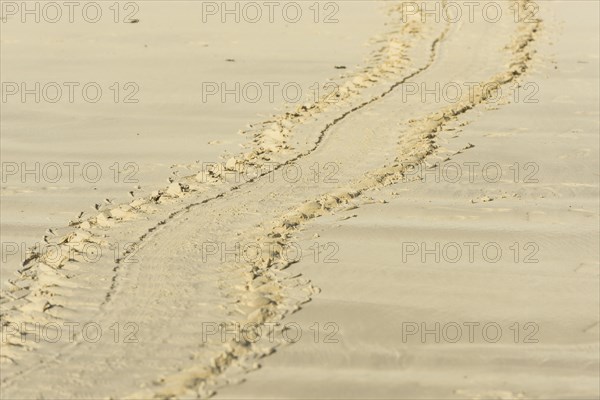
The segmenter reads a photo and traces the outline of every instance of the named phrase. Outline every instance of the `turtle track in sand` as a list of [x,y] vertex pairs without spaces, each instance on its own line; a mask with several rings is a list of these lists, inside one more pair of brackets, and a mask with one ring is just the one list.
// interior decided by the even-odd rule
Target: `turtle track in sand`
[[[258,326],[277,321],[299,309],[317,291],[307,280],[284,271],[289,263],[276,252],[268,252],[256,263],[215,261],[198,268],[194,260],[202,256],[197,244],[207,240],[225,243],[241,242],[274,243],[284,246],[302,225],[317,217],[340,208],[372,189],[399,181],[406,169],[435,152],[435,137],[444,125],[486,101],[491,94],[480,90],[472,97],[444,107],[431,106],[433,110],[405,125],[401,136],[395,128],[382,128],[380,137],[365,137],[364,132],[350,131],[347,137],[340,137],[340,132],[356,118],[377,120],[367,112],[389,111],[389,105],[377,105],[405,82],[428,70],[434,64],[444,38],[454,32],[446,27],[433,32],[425,63],[395,82],[384,91],[366,101],[356,96],[357,103],[325,124],[305,150],[295,153],[283,151],[286,143],[269,143],[258,133],[251,152],[234,160],[233,164],[248,162],[260,165],[262,155],[275,153],[286,158],[275,169],[251,179],[243,184],[233,184],[224,192],[218,182],[213,187],[220,192],[200,200],[190,200],[195,192],[202,193],[189,177],[175,182],[168,188],[155,194],[153,202],[141,201],[135,214],[159,209],[152,215],[165,215],[156,222],[151,218],[135,249],[121,256],[112,268],[98,272],[105,280],[105,291],[88,302],[103,305],[95,319],[108,327],[112,321],[136,321],[154,339],[176,338],[173,348],[173,365],[162,368],[148,361],[155,380],[138,390],[131,387],[119,392],[118,396],[170,398],[208,396],[219,386],[235,380],[236,376],[257,367],[257,360],[275,350],[279,343],[214,340],[198,345],[198,330],[193,332],[195,317],[205,321],[211,317],[227,325],[252,323]],[[36,375],[43,368],[54,371],[48,380],[53,386],[52,394],[91,397],[99,393],[114,395],[109,378],[144,358],[140,355],[113,367],[91,366],[89,371],[76,376],[77,361],[86,351],[97,350],[101,360],[116,360],[123,351],[135,355],[134,350],[115,343],[99,348],[80,340],[65,346],[59,355],[43,353],[44,346],[29,345],[34,357],[38,350],[44,362],[3,379],[3,392],[18,393],[18,381]],[[3,304],[3,322],[22,319],[29,320],[76,319],[77,313],[70,303],[74,293],[61,294],[58,288],[80,278],[68,278],[67,260],[57,266],[49,265],[34,257],[24,267],[37,272],[33,280],[59,292],[56,296],[44,295],[31,302],[32,293]],[[277,176],[277,171],[289,164],[308,166],[313,162],[334,159],[342,165],[349,165],[364,149],[338,149],[345,140],[359,140],[369,149],[382,151],[394,142],[393,152],[387,158],[356,162],[357,168],[344,168],[342,172],[343,184],[331,189],[306,184],[290,185]],[[526,72],[532,55],[530,46],[541,24],[519,24],[512,40],[507,47],[510,58],[509,68],[483,81],[504,85],[517,79]],[[123,206],[121,214],[98,217],[92,222],[111,234],[120,224],[110,219],[129,219],[130,210]],[[171,351],[156,343],[144,356],[156,354],[163,361]],[[222,306],[219,312],[202,310],[194,313],[187,308],[202,303]],[[215,281],[217,292],[199,294],[194,292],[195,284],[210,285]],[[124,262],[131,254],[139,261],[124,268]],[[214,171],[210,178],[217,182],[224,171]],[[189,354],[189,360],[179,362],[179,354]],[[54,280],[44,280],[43,276],[63,275]],[[171,333],[176,329],[186,332],[179,337]],[[139,382],[149,382],[146,376],[139,376]],[[27,393],[41,393],[40,389],[32,388]],[[65,302],[63,307],[53,297]],[[95,276],[79,287],[94,281]],[[90,235],[86,240],[99,240]]]

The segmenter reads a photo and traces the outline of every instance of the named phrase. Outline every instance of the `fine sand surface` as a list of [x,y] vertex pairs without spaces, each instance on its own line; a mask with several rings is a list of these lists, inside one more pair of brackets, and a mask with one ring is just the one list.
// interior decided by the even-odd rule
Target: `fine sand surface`
[[[401,22],[399,2],[341,2],[339,23],[328,26],[272,24],[270,30],[193,24],[193,2],[170,8],[144,6],[139,23],[110,28],[101,35],[88,25],[56,27],[52,37],[42,25],[2,25],[2,81],[36,80],[129,81],[133,75],[141,88],[139,104],[40,104],[2,103],[2,162],[96,160],[107,168],[117,161],[139,163],[139,183],[104,181],[95,186],[82,181],[60,185],[18,181],[2,182],[2,243],[44,240],[62,252],[13,255],[2,264],[2,398],[256,398],[591,399],[600,396],[599,371],[599,6],[592,1],[540,1],[537,15],[526,21],[423,22],[417,13]],[[304,87],[330,79],[338,85],[337,95],[290,105],[280,102],[203,103],[197,94],[199,81],[297,81]],[[407,96],[409,89],[437,83],[479,83],[461,98]],[[35,324],[63,333],[59,341],[36,340]],[[96,342],[81,326],[91,322],[103,332]],[[82,58],[67,64],[59,52],[76,52]],[[499,98],[481,88],[486,84],[503,89]],[[102,255],[91,262],[88,248],[100,249]],[[31,63],[32,59],[47,65],[53,76]],[[509,2],[501,4],[504,14],[512,16]],[[165,13],[180,19],[168,26]],[[531,9],[532,3],[522,0],[520,10]],[[201,162],[223,162],[207,169]],[[66,324],[79,324],[67,335]],[[33,39],[48,34],[46,44]]]

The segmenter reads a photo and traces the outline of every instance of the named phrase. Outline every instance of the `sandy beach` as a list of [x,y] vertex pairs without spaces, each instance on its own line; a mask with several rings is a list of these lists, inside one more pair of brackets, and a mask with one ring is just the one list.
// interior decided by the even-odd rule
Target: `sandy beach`
[[599,169],[600,119],[600,5],[595,1],[416,2],[400,1],[327,2],[81,2],[70,12],[65,4],[2,2],[1,40],[2,248],[0,311],[2,335],[0,358],[1,399],[163,399],[186,398],[261,399],[597,399],[600,395]]

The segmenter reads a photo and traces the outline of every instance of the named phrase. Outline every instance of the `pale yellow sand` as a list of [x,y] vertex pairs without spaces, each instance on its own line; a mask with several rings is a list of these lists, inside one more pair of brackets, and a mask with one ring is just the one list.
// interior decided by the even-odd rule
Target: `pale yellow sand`
[[[347,4],[334,14],[340,23],[314,24],[307,4],[303,9],[306,16],[292,26],[279,18],[272,24],[222,24],[218,15],[202,23],[202,4],[190,1],[176,6],[163,3],[142,3],[135,15],[141,19],[137,24],[115,24],[109,3],[103,7],[104,16],[97,24],[85,23],[81,16],[69,25],[66,9],[60,23],[33,23],[20,23],[20,12],[2,25],[2,82],[28,83],[30,90],[36,81],[42,85],[56,82],[62,89],[61,101],[35,103],[34,95],[27,95],[25,104],[21,102],[21,93],[10,95],[2,106],[2,161],[11,164],[2,183],[2,243],[11,243],[6,262],[2,261],[2,286],[19,265],[21,250],[40,243],[46,228],[63,226],[82,212],[93,215],[93,205],[108,198],[116,204],[130,200],[129,190],[142,197],[166,184],[176,165],[218,161],[224,153],[236,154],[245,140],[238,132],[282,110],[287,98],[296,99],[292,88],[287,96],[282,87],[287,84],[301,87],[303,97],[293,104],[297,106],[319,94],[329,93],[330,89],[321,87],[347,70],[336,70],[334,66],[348,66],[348,71],[360,65],[377,45],[377,36],[386,33],[386,7],[380,3]],[[243,86],[256,82],[264,92],[257,102],[236,101],[230,94],[222,104],[220,93],[203,99],[203,83],[224,82],[230,90],[238,82]],[[98,103],[90,103],[83,97],[82,88],[86,83],[98,83],[103,93]],[[69,91],[64,82],[76,82],[73,104],[69,102]],[[34,170],[36,161],[40,165],[37,173],[22,176],[25,169]],[[114,82],[119,83],[119,101],[114,101]],[[13,256],[12,243],[19,245],[19,253]],[[269,82],[277,82],[270,97]],[[122,18],[134,9],[121,9]],[[124,88],[129,81],[138,86]],[[321,85],[319,92],[314,89],[316,83]],[[47,99],[55,95],[49,89]]]
[[[541,40],[538,56],[547,62],[536,63],[525,81],[539,83],[539,103],[512,103],[478,117],[475,111],[460,119],[471,124],[440,133],[441,159],[452,156],[446,167],[412,174],[426,181],[395,184],[371,195],[377,200],[388,200],[320,219],[297,238],[307,253],[314,242],[337,244],[322,254],[331,254],[331,263],[315,262],[310,257],[289,269],[304,274],[323,290],[302,311],[289,318],[303,327],[304,338],[274,354],[242,384],[220,390],[218,398],[287,398],[537,398],[598,398],[598,326],[599,304],[598,277],[598,45],[597,5],[563,2],[550,5],[546,15],[548,38]],[[497,263],[486,262],[480,249],[487,243],[498,243],[505,252]],[[442,247],[458,242],[464,254],[455,263],[451,246],[445,260],[442,252],[426,255],[424,248],[434,249],[437,242]],[[503,179],[495,185],[483,179],[483,167],[493,163],[503,166]],[[503,330],[499,343],[488,343],[482,333],[483,325],[496,322]],[[332,338],[340,343],[325,343],[325,336],[335,330],[322,328],[329,321],[340,328]],[[422,322],[432,331],[439,322],[440,344],[430,332],[422,341]],[[528,264],[523,246],[530,242],[540,247]],[[455,344],[444,340],[444,325],[448,339],[455,339],[454,322],[460,326],[462,335]],[[531,338],[539,343],[526,343],[525,336],[534,332],[533,324],[525,331],[526,322],[533,322],[540,328]],[[479,243],[472,263],[465,242]],[[310,327],[317,323],[322,327],[318,345]],[[522,247],[517,263],[510,246],[516,242]],[[474,327],[474,343],[469,343],[469,322],[480,324]],[[567,19],[561,30],[554,30],[553,21]],[[416,334],[408,335],[410,322],[420,325]],[[451,155],[470,143],[476,146],[456,156]],[[515,344],[514,323],[519,322],[520,337]],[[516,180],[513,168],[519,162],[521,173]],[[525,170],[527,163],[534,163],[540,168]],[[493,166],[485,178],[494,181]],[[463,178],[455,183],[456,170],[460,170]],[[470,164],[475,174],[468,175]]]
[[[340,99],[333,105],[321,101],[248,130],[249,142],[242,156],[226,157],[226,169],[251,164],[272,172],[240,184],[222,167],[203,172],[193,162],[195,149],[180,143],[191,158],[177,157],[173,184],[147,196],[169,172],[158,164],[141,185],[145,187],[128,206],[105,205],[70,228],[56,229],[48,240],[81,250],[85,245],[136,242],[130,255],[115,262],[111,254],[92,264],[40,257],[32,259],[21,277],[3,291],[3,323],[96,322],[106,334],[94,344],[77,330],[76,339],[53,344],[18,341],[15,336],[2,346],[3,397],[150,398],[216,396],[227,398],[590,398],[598,397],[598,42],[597,3],[540,2],[541,23],[421,24],[416,17],[406,24],[391,23],[374,56],[365,61],[366,68],[341,79]],[[454,103],[403,97],[409,84],[452,82],[500,83],[508,95],[514,83],[537,82],[539,104],[505,99],[491,103],[487,93],[479,91]],[[434,324],[495,323],[504,331],[496,344],[478,336],[453,342],[406,334],[407,325]],[[473,263],[464,257],[455,262],[410,252],[407,246],[463,243],[494,244],[503,249],[503,256],[494,264],[477,252]],[[208,326],[220,323],[266,326],[278,322],[273,341],[266,337],[253,344],[207,334]],[[458,163],[464,175],[460,182],[437,181],[432,173],[422,183],[406,164]],[[465,175],[471,162],[499,164],[505,176],[498,182]],[[210,252],[214,244],[231,249],[237,244],[258,246],[264,252],[261,260]],[[134,328],[139,343],[115,342],[111,328],[116,323]],[[267,245],[301,246],[305,258],[294,264]],[[303,330],[303,338],[289,346],[280,326],[295,323]],[[289,169],[303,172],[302,179],[290,183]],[[516,344],[511,327],[517,321],[520,334]],[[246,105],[244,120],[259,110]],[[322,72],[304,71],[307,82]],[[287,163],[274,171],[267,169],[273,163]],[[322,248],[317,261],[314,256],[315,243]],[[517,257],[510,247],[516,242],[520,249]],[[510,175],[516,162],[519,176]],[[165,129],[147,122],[158,133]],[[367,29],[356,37],[375,34]]]

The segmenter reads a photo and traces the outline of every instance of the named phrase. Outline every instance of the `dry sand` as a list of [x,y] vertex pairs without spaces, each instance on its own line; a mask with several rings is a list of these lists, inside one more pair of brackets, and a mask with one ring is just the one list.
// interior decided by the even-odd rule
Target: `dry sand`
[[[48,27],[33,25],[40,32],[18,32],[27,25],[2,25],[2,81],[36,80],[91,80],[82,71],[94,70],[106,82],[136,79],[149,98],[128,108],[123,104],[2,104],[2,161],[97,160],[107,167],[116,161],[139,163],[139,183],[66,184],[2,183],[2,242],[35,242],[41,235],[63,251],[73,248],[70,259],[32,252],[20,267],[17,254],[2,264],[2,398],[220,398],[537,398],[599,398],[599,354],[599,182],[598,3],[586,1],[558,2],[540,1],[538,14],[528,21],[422,22],[418,13],[401,22],[399,3],[340,2],[340,23],[326,26],[310,23],[292,29],[280,23],[262,27],[193,24],[194,2],[166,9],[145,4],[138,24],[127,24],[99,34],[88,25],[56,27],[44,45],[32,39]],[[200,81],[295,81],[306,87],[330,78],[339,86],[338,96],[284,107],[283,102],[202,103],[197,94]],[[408,95],[411,89],[439,84],[477,82],[473,90],[456,100]],[[82,58],[68,64],[56,54],[75,50]],[[47,64],[52,77],[31,63],[32,58]],[[502,88],[502,97],[481,89],[485,85]],[[90,263],[89,248],[100,249],[102,256]],[[505,16],[511,15],[513,3],[500,3]],[[224,162],[207,170],[201,163],[220,160]],[[55,330],[63,334],[55,344],[48,341]],[[535,5],[523,0],[521,13]],[[65,326],[78,322],[70,336]],[[23,340],[16,331],[30,330]],[[246,137],[231,135],[241,129]]]

